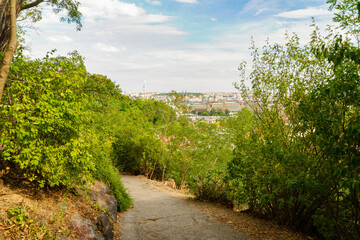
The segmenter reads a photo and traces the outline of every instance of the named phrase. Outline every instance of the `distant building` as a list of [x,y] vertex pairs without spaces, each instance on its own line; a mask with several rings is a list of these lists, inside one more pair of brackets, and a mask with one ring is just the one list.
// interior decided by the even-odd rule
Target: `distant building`
[[191,106],[193,110],[197,112],[201,112],[208,111],[208,107],[206,103],[191,103]]
[[224,106],[224,104],[220,102],[215,102],[217,103],[212,103],[210,104],[210,108],[215,110],[218,111],[225,111]]
[[235,102],[225,102],[224,104],[224,108],[229,110],[231,112],[236,112],[240,111],[241,107],[241,105],[239,103]]
[[[242,99],[239,93],[235,92],[219,92],[197,93],[190,93],[184,92],[182,101],[181,105],[185,105],[195,112],[200,113],[205,112],[209,112],[212,110],[218,112],[225,112],[227,109],[231,115],[241,110],[242,107],[246,106],[250,106],[254,104],[253,102],[247,102]],[[159,101],[169,103],[175,100],[174,96],[168,93],[156,92],[147,92],[145,87],[144,91],[136,93],[127,93],[127,95],[133,98],[153,98]],[[143,86],[146,87],[146,85]]]

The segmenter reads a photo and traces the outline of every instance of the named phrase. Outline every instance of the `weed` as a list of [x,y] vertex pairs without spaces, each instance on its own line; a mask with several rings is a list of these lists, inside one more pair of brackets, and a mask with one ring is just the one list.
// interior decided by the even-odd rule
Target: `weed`
[[26,206],[18,206],[14,208],[9,208],[7,211],[9,215],[8,223],[10,227],[7,233],[5,233],[5,237],[7,235],[14,237],[17,239],[44,240],[52,240],[56,239],[56,235],[47,230],[46,226],[41,223],[35,223],[34,220],[29,217],[26,211]]

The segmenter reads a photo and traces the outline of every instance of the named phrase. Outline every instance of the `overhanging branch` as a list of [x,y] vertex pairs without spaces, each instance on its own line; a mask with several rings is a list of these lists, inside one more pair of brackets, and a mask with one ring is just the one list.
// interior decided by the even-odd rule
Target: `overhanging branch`
[[24,10],[34,7],[45,1],[46,0],[37,0],[33,2],[25,5],[21,6],[21,10],[20,8],[21,11]]

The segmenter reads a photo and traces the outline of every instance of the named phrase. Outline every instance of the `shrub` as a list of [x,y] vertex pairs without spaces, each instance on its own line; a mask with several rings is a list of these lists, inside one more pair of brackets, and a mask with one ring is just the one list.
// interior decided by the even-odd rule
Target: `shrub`
[[[147,134],[139,130],[135,130],[134,128],[128,128],[118,136],[116,141],[113,143],[113,147],[114,153],[116,158],[117,166],[123,170],[135,174],[141,174],[145,175],[149,177],[152,176],[159,166],[159,161],[161,156],[162,146],[160,140],[153,135]],[[157,175],[161,172],[157,171]]]
[[[359,100],[353,100],[359,98],[359,69],[357,56],[358,49],[340,37],[333,38],[331,34],[323,39],[315,31],[312,36],[312,40],[307,46],[300,46],[298,37],[294,35],[288,39],[288,43],[284,46],[267,44],[261,51],[254,47],[253,55],[254,59],[253,70],[250,75],[251,85],[249,89],[245,83],[245,73],[240,89],[244,98],[252,104],[253,115],[244,116],[247,122],[240,120],[237,130],[235,155],[229,166],[230,177],[241,184],[236,190],[236,198],[241,202],[248,203],[251,210],[266,217],[274,219],[281,223],[309,232],[316,232],[329,239],[356,239],[360,237],[360,226],[358,221],[360,196],[358,180],[360,175],[359,168]],[[239,70],[244,70],[246,65],[241,65]]]
[[234,206],[234,198],[233,191],[230,185],[229,179],[227,177],[228,175],[226,170],[220,169],[211,170],[206,172],[202,172],[192,178],[188,185],[192,193],[195,194],[198,199],[204,199],[217,202],[220,202],[229,206]]
[[120,176],[114,166],[112,159],[111,145],[114,133],[117,129],[118,120],[125,118],[117,113],[120,108],[126,108],[127,98],[122,96],[118,87],[109,79],[100,75],[89,75],[84,67],[82,57],[75,52],[66,57],[53,57],[51,52],[44,59],[28,60],[20,54],[14,59],[5,90],[6,94],[1,101],[0,131],[0,163],[6,163],[13,166],[12,171],[18,171],[26,178],[37,183],[41,187],[48,186],[52,187],[56,186],[65,187],[70,189],[93,179],[94,177],[107,183],[118,201],[119,210],[124,211],[131,205],[131,201],[122,184]]
[[1,112],[0,123],[1,127],[0,138],[0,144],[3,148],[0,158],[4,161],[10,161],[23,170],[25,178],[38,182],[41,187],[45,185],[54,186],[65,186],[70,187],[76,184],[81,184],[84,179],[91,179],[91,175],[94,165],[87,150],[89,146],[85,141],[81,132],[85,131],[85,127],[82,123],[83,119],[82,113],[83,109],[82,100],[82,95],[78,93],[86,78],[86,71],[82,64],[82,58],[73,53],[69,58],[60,57],[52,58],[48,56],[42,60],[26,60],[20,55],[14,60],[5,90],[6,94],[1,103]]

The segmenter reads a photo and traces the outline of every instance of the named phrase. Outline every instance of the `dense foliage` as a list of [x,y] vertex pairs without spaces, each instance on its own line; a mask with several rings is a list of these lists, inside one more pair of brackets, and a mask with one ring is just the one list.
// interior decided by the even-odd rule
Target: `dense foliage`
[[[43,59],[28,60],[20,53],[14,58],[1,104],[0,129],[1,167],[10,166],[12,171],[19,171],[26,178],[37,183],[39,187],[48,186],[63,186],[71,188],[77,185],[82,185],[87,181],[91,181],[94,177],[108,182],[119,202],[119,209],[123,210],[129,207],[131,202],[112,163],[111,156],[111,143],[112,131],[98,131],[104,124],[103,120],[110,111],[115,112],[124,100],[119,90],[108,78],[98,75],[89,75],[84,67],[83,60],[76,52],[72,53],[67,57],[53,57],[53,51]],[[116,118],[106,126],[116,125]],[[118,103],[116,108],[109,105],[110,101],[114,104]]]
[[[253,69],[250,75],[251,87],[246,87],[245,76],[239,88],[246,99],[255,103],[252,114],[247,114],[251,119],[237,132],[235,157],[229,165],[229,173],[233,181],[237,183],[235,198],[241,203],[247,203],[252,211],[267,217],[275,219],[283,224],[307,231],[315,231],[327,239],[360,239],[360,224],[359,220],[360,208],[360,165],[360,126],[359,49],[346,37],[334,34],[332,29],[326,37],[321,37],[315,29],[310,43],[304,46],[300,46],[297,35],[288,38],[288,43],[284,46],[267,44],[261,51],[253,46]],[[358,39],[357,17],[360,12],[359,3],[352,1],[329,1],[335,8],[339,9],[334,20],[338,22],[343,29],[351,29],[347,32]],[[244,70],[246,65],[242,64],[239,70]]]

